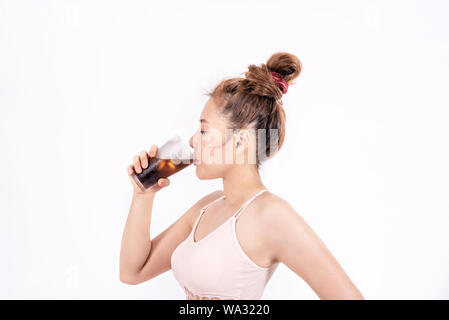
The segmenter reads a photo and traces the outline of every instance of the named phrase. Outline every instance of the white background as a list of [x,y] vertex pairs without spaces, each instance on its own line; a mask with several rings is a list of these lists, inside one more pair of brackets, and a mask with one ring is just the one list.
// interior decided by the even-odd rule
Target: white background
[[[0,285],[0,298],[112,299],[185,299],[184,293],[170,271],[135,287],[120,283],[118,273],[121,238],[133,191],[125,170],[134,155],[154,144],[161,145],[175,130],[188,137],[197,128],[199,116],[207,98],[202,94],[224,79],[247,71],[247,65],[264,63],[274,52],[285,51],[296,54],[303,64],[303,72],[283,99],[287,117],[286,142],[278,155],[264,165],[261,173],[268,188],[288,201],[319,235],[367,299],[449,299],[449,146],[448,110],[449,40],[448,3],[444,1],[60,1],[10,1],[0,1]],[[164,230],[204,194],[223,188],[220,180],[197,180],[192,166],[171,178],[171,185],[156,196],[151,227],[152,238]],[[316,295],[300,277],[281,264],[267,286],[262,299],[317,299]]]

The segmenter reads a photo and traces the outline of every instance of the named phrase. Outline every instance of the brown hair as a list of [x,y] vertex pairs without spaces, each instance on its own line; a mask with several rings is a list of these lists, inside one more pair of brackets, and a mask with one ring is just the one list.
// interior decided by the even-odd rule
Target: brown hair
[[[274,150],[273,154],[270,154],[270,146],[273,144],[278,146],[278,150],[282,146],[285,135],[285,124],[286,118],[283,106],[282,99],[283,93],[281,89],[276,83],[270,72],[278,72],[290,86],[293,80],[298,77],[302,69],[302,65],[300,61],[295,55],[285,52],[279,52],[272,55],[265,64],[258,66],[252,64],[248,66],[248,71],[244,73],[246,78],[234,78],[226,79],[220,82],[212,92],[206,92],[206,95],[212,98],[216,104],[219,112],[226,117],[230,125],[230,129],[235,129],[252,128],[256,129],[256,140],[258,129],[264,129],[266,134],[266,142],[263,146],[257,140],[257,169],[260,165],[260,162],[270,157],[275,154],[277,150]],[[277,141],[271,141],[270,129],[277,129]]]

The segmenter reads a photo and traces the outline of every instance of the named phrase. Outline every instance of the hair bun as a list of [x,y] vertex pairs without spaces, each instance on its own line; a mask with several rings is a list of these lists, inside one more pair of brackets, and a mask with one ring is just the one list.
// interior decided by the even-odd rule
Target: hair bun
[[279,52],[272,55],[268,60],[266,64],[267,67],[270,72],[275,72],[281,75],[286,82],[291,85],[293,80],[297,78],[301,72],[302,68],[302,64],[300,60],[294,55],[290,53],[284,52]]
[[277,52],[270,57],[266,63],[259,66],[252,64],[248,66],[248,70],[245,74],[246,79],[242,81],[242,85],[243,91],[262,96],[267,96],[276,99],[280,99],[287,91],[293,80],[298,77],[302,69],[302,65],[299,59],[295,55],[285,52]]

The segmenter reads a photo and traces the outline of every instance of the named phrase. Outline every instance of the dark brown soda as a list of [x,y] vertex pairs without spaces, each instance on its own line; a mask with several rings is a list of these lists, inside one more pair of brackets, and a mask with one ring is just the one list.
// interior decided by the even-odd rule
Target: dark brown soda
[[134,173],[139,182],[136,181],[139,186],[143,191],[149,188],[157,183],[160,178],[166,178],[180,171],[188,166],[193,163],[192,159],[181,160],[163,159],[159,159],[155,157],[148,159],[148,167],[144,169],[141,173]]

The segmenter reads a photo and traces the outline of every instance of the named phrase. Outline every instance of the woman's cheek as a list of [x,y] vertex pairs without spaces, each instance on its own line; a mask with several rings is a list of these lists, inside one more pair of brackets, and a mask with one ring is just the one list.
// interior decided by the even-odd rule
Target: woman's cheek
[[210,161],[212,155],[213,156],[214,149],[212,148],[211,148],[208,142],[204,142],[202,143],[201,154],[201,162],[206,165],[206,161]]

